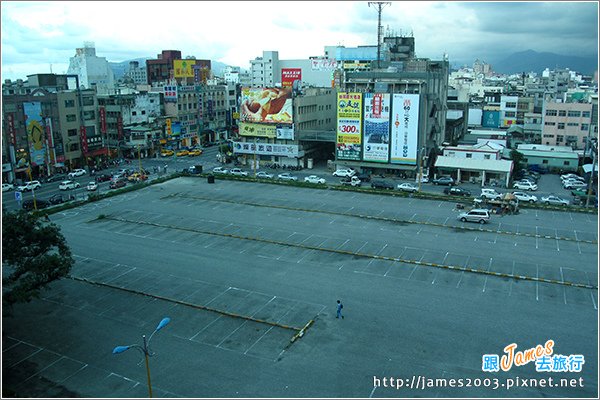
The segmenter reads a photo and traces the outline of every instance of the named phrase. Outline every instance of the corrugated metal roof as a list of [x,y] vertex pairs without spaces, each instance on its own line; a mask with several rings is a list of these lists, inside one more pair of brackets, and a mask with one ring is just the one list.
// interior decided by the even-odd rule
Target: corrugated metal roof
[[510,173],[512,169],[512,161],[508,160],[493,160],[460,158],[456,157],[442,156],[438,156],[435,163],[435,167],[448,168],[454,168],[468,170],[474,170],[496,172]]

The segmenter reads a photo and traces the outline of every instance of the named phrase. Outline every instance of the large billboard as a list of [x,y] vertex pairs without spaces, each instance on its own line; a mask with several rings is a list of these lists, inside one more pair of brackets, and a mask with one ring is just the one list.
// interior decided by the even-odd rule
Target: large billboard
[[196,62],[196,60],[173,60],[174,78],[194,78],[193,66]]
[[234,154],[250,154],[274,156],[283,156],[292,158],[296,158],[300,156],[299,147],[298,145],[287,145],[264,143],[255,144],[251,142],[232,142]]
[[482,121],[482,125],[483,127],[494,128],[499,128],[500,126],[500,112],[498,111],[488,111],[484,110],[483,113]]
[[270,125],[247,123],[240,123],[239,131],[239,135],[244,136],[275,138],[276,136],[276,131],[277,129],[275,125]]
[[285,88],[242,88],[240,122],[260,123],[289,124],[293,124],[292,87]]
[[362,93],[350,93],[340,92],[337,98],[337,129],[336,152],[336,158],[342,160],[351,160],[360,161],[361,157],[361,141],[362,135],[361,131],[362,119]]
[[292,87],[294,81],[302,79],[302,72],[301,68],[281,68],[281,81],[282,87]]
[[24,105],[25,123],[29,147],[29,152],[31,164],[33,166],[45,164],[46,152],[44,141],[44,130],[42,126],[42,119],[41,102],[27,102],[22,105]]
[[392,115],[391,124],[391,163],[402,164],[416,165],[417,161],[418,132],[419,116],[419,95],[415,94],[393,94]]
[[389,143],[390,113],[391,107],[390,94],[372,93],[364,93],[364,121],[363,160],[368,161],[388,163],[389,159]]

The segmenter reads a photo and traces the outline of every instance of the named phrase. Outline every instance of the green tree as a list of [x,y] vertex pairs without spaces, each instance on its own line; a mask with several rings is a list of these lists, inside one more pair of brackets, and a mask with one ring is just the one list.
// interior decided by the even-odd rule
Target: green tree
[[22,211],[14,212],[2,211],[2,236],[3,296],[2,301],[4,309],[20,302],[28,302],[39,296],[41,289],[51,282],[67,275],[70,271],[74,263],[71,251],[59,227],[39,216]]
[[524,160],[524,155],[518,151],[514,149],[510,151],[510,157],[512,161],[513,159],[513,176],[518,174],[523,168],[524,170],[524,165],[523,158]]

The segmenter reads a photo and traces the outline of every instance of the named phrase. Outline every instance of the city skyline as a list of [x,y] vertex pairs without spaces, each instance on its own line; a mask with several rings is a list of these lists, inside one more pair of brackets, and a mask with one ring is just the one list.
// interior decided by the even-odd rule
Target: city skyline
[[[352,47],[376,44],[377,10],[366,1],[331,2],[149,2],[143,8],[139,2],[9,2],[2,2],[2,79],[26,79],[27,75],[40,73],[66,73],[70,59],[85,42],[94,42],[97,55],[111,62],[120,62],[135,58],[154,57],[165,49],[181,50],[183,58],[190,55],[248,69],[250,60],[262,56],[262,50],[278,51],[281,59],[306,59],[312,56],[322,56],[325,46],[341,45]],[[596,2],[526,2],[522,3],[490,2],[393,2],[383,8],[382,25],[385,33],[389,28],[395,35],[415,36],[416,56],[440,60],[447,53],[451,63],[462,63],[478,59],[493,63],[494,56],[532,49],[536,51],[583,57],[597,55],[598,39],[598,6]],[[163,15],[173,14],[163,22]],[[119,14],[127,16],[126,24]]]

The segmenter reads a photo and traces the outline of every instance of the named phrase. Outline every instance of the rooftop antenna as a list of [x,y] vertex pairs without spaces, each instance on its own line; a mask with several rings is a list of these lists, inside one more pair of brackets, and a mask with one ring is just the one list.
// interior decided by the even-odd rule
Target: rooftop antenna
[[368,2],[368,4],[369,8],[372,4],[376,9],[377,7],[378,15],[378,21],[377,44],[377,67],[380,68],[380,64],[381,40],[382,32],[381,19],[382,9],[387,5],[391,5],[391,2],[382,2],[378,1],[380,2]]

